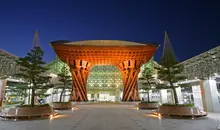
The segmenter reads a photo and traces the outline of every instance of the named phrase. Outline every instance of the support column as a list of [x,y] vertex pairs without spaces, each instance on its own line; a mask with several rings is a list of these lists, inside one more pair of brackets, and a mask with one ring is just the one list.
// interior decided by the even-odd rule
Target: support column
[[168,98],[167,90],[166,89],[162,89],[161,91],[160,89],[160,101],[162,104],[167,103],[168,103],[168,101],[167,96]]
[[123,94],[122,101],[140,101],[140,99],[138,91],[138,84],[137,82],[138,78],[138,74],[140,70],[138,65],[135,60],[127,60],[129,61],[125,61],[119,65],[123,80],[124,85],[124,89]]
[[220,95],[217,90],[217,85],[215,80],[211,79],[207,80],[201,80],[200,82],[201,92],[203,103],[204,111],[213,112],[220,112],[220,99],[219,101]]
[[175,88],[177,94],[178,102],[180,104],[184,103],[182,101],[182,96],[181,87],[177,87],[179,88]]
[[203,110],[203,106],[201,93],[201,89],[199,85],[195,85],[197,86],[192,86],[193,97],[194,101],[194,106],[200,108],[198,109]]
[[4,98],[5,98],[5,94],[6,82],[8,82],[4,79],[2,80],[0,80],[0,112],[2,110]]
[[116,88],[115,93],[115,101],[120,101],[120,89],[118,88]]
[[70,61],[70,70],[72,74],[73,84],[74,90],[73,88],[74,92],[73,99],[75,101],[88,101],[87,94],[86,85],[88,76],[91,66],[91,64],[89,62],[81,60],[75,60],[71,63]]

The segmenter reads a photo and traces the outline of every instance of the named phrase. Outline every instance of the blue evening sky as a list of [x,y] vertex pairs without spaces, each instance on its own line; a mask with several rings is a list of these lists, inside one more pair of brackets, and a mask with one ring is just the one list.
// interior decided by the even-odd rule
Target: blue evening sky
[[[143,42],[152,41],[162,45],[163,43],[164,35],[164,31],[167,31],[176,54],[179,60],[182,61],[210,49],[220,45],[220,1],[208,0],[203,2],[202,0],[11,0],[3,1],[0,2],[0,49],[3,49],[15,55],[24,56],[28,50],[32,48],[34,34],[36,29],[39,31],[40,43],[45,52],[45,61],[49,62],[55,58],[55,53],[48,43],[55,40],[63,39],[75,41],[84,40],[113,39],[118,40],[139,41]],[[154,59],[158,60],[162,50],[162,46],[158,50]]]

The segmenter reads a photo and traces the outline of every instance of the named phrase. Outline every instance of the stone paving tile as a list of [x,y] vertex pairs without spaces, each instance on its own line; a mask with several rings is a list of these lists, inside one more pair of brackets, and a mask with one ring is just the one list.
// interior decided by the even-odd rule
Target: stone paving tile
[[131,106],[127,105],[79,105],[80,110],[72,111],[62,111],[60,115],[51,120],[49,119],[38,120],[24,121],[0,121],[0,130],[217,130],[216,127],[220,120],[220,114],[213,113],[209,113],[209,116],[205,118],[193,119],[195,120],[189,119],[183,119],[161,118],[161,119],[151,114],[152,112],[148,110],[139,110],[131,109]]

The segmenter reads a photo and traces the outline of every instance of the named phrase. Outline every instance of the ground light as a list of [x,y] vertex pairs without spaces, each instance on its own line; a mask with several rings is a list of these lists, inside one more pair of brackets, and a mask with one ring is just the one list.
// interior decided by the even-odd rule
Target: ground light
[[158,116],[161,117],[161,114],[159,112]]
[[162,116],[161,113],[156,112],[158,111],[152,110],[153,114],[156,116],[157,116],[160,120]]
[[50,121],[51,120],[59,114],[56,112],[55,112],[48,117],[50,117]]
[[50,116],[50,120],[52,120],[54,115],[52,113]]
[[161,118],[161,114],[159,112],[158,117],[160,120]]

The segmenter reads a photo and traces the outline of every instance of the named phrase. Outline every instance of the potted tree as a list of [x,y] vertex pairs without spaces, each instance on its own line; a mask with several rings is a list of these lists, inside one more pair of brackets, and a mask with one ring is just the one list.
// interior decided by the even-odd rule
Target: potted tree
[[174,97],[173,104],[162,104],[162,106],[159,106],[158,112],[161,114],[174,115],[182,116],[203,115],[207,115],[205,114],[200,112],[197,108],[192,105],[194,104],[179,104],[176,89],[178,87],[189,87],[189,85],[187,84],[178,84],[178,81],[182,81],[182,80],[186,79],[186,77],[182,75],[183,67],[181,64],[177,64],[179,63],[175,56],[170,43],[170,42],[166,32],[165,35],[165,40],[163,54],[160,60],[160,67],[156,67],[156,68],[158,71],[158,79],[160,79],[162,81],[159,85],[158,83],[157,89],[171,89]]
[[[54,89],[61,89],[60,93],[59,102],[53,102],[53,109],[71,109],[72,107],[71,101],[70,100],[66,101],[65,102],[66,91],[69,90],[73,90],[71,89],[72,87],[71,82],[72,84],[72,78],[70,74],[69,73],[68,68],[66,64],[63,64],[65,65],[61,68],[61,72],[59,73],[58,74],[58,78],[60,83],[56,85],[58,86]],[[73,92],[71,91],[70,91],[71,93]],[[71,97],[71,94],[70,95]]]
[[42,66],[46,63],[43,60],[44,51],[43,53],[43,51],[40,47],[36,46],[31,50],[29,51],[25,57],[21,58],[17,61],[17,65],[20,66],[20,72],[15,75],[25,80],[29,85],[25,86],[28,87],[26,88],[31,90],[30,95],[31,101],[30,99],[30,104],[24,104],[17,106],[14,108],[5,109],[4,114],[0,116],[7,117],[16,117],[14,118],[23,117],[43,116],[49,116],[53,114],[53,110],[51,106],[48,104],[38,105],[36,99],[36,90],[38,89],[51,87],[50,81],[50,77],[49,76],[45,76],[45,73],[48,69]]

